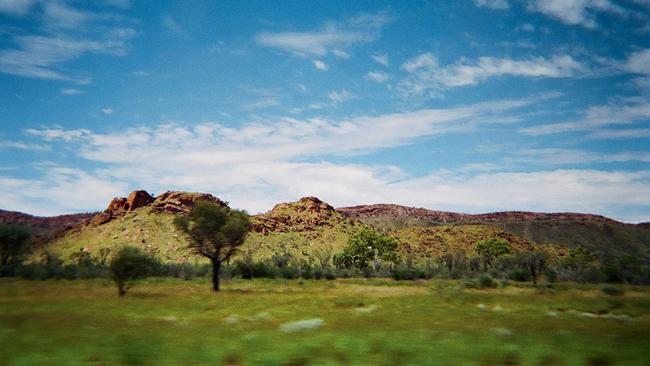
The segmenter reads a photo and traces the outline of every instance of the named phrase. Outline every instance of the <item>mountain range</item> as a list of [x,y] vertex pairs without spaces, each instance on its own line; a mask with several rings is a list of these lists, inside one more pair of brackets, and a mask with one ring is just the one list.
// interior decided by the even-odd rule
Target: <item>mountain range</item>
[[[567,248],[582,246],[601,256],[631,255],[650,261],[650,223],[628,224],[598,215],[574,213],[541,213],[516,211],[479,214],[468,214],[440,211],[389,204],[377,204],[335,208],[315,197],[304,197],[297,201],[277,204],[269,212],[251,216],[251,231],[242,250],[244,255],[259,258],[267,258],[275,254],[287,252],[307,260],[319,260],[341,251],[351,234],[362,227],[371,227],[399,239],[401,253],[419,258],[439,256],[451,250],[472,251],[477,241],[497,237],[506,239],[516,248],[525,249],[537,246],[554,247],[560,253]],[[83,250],[94,254],[103,248],[113,249],[127,244],[138,245],[165,261],[193,261],[200,260],[187,250],[187,243],[172,224],[174,216],[189,212],[196,201],[207,201],[226,207],[228,203],[208,193],[169,191],[154,197],[144,190],[131,192],[127,197],[114,198],[103,212],[44,217],[39,217],[17,212],[0,210],[0,222],[19,224],[30,227],[34,234],[35,257],[45,251],[67,258],[76,251]]]

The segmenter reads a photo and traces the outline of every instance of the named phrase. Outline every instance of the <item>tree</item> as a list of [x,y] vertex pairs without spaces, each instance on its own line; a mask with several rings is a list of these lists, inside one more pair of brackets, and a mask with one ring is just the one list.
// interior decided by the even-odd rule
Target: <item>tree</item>
[[244,210],[233,210],[208,202],[203,201],[195,204],[191,212],[186,216],[179,216],[174,221],[177,228],[187,235],[192,250],[198,254],[207,258],[211,261],[213,271],[212,282],[214,291],[219,291],[219,278],[221,265],[235,254],[239,247],[243,244],[250,227],[249,215]]
[[499,238],[491,238],[493,239],[488,239],[477,242],[476,247],[476,252],[483,260],[485,270],[492,266],[494,260],[498,257],[502,255],[509,254],[512,252],[512,245],[507,240]]
[[119,296],[124,296],[129,288],[133,286],[133,281],[149,276],[151,272],[153,264],[153,259],[137,247],[125,246],[119,250],[110,262],[109,268],[113,281],[117,284]]
[[30,237],[30,232],[26,227],[18,225],[10,224],[0,223],[0,266],[4,267],[18,264],[22,259],[23,255],[28,252],[27,243]]
[[522,269],[528,272],[532,281],[535,286],[537,285],[537,279],[547,267],[548,257],[547,253],[537,250],[532,251],[524,251],[519,253],[515,256],[515,260]]
[[369,228],[365,228],[360,230],[349,238],[347,245],[343,252],[333,258],[336,264],[342,266],[353,266],[362,269],[366,269],[371,262],[376,271],[380,260],[395,263],[399,263],[399,257],[397,253],[398,240],[392,237],[383,235]]

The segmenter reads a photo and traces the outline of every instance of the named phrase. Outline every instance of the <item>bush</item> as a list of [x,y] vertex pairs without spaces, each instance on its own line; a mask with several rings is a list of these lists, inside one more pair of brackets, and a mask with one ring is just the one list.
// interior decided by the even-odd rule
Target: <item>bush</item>
[[277,272],[276,268],[272,265],[265,262],[255,262],[248,260],[242,260],[235,262],[234,274],[240,276],[244,279],[261,278],[273,278],[277,277]]
[[528,271],[524,269],[520,268],[517,268],[510,270],[508,274],[508,278],[514,281],[521,282],[526,282],[530,280],[530,276]]
[[419,279],[430,278],[427,274],[424,269],[417,267],[401,265],[398,265],[392,268],[391,277],[396,280],[415,280]]
[[480,289],[489,288],[494,288],[498,287],[498,283],[491,276],[487,274],[481,274],[478,278],[466,280],[463,285],[467,288],[482,288]]
[[600,290],[605,294],[611,296],[620,296],[624,294],[624,289],[617,287],[611,286],[608,286],[604,287]]
[[478,281],[481,288],[494,288],[498,286],[498,284],[490,275],[486,274],[483,274],[479,276]]
[[134,281],[149,276],[151,273],[154,262],[151,257],[136,247],[126,246],[119,250],[112,259],[109,267],[113,281],[115,282],[118,288],[118,294],[121,296],[125,295],[128,288],[132,286]]

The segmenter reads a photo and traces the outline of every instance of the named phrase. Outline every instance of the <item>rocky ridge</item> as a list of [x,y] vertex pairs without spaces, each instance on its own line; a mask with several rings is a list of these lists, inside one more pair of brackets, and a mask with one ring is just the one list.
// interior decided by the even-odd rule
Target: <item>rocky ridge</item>
[[227,207],[227,203],[210,194],[204,193],[199,193],[172,191],[168,191],[154,197],[144,190],[137,190],[130,193],[128,197],[115,197],[109,204],[106,210],[94,216],[90,222],[90,225],[102,225],[142,207],[150,207],[153,212],[160,213],[188,213],[197,201],[208,201],[219,205],[223,207]]
[[426,221],[430,223],[441,224],[453,223],[456,224],[463,224],[478,223],[488,221],[529,220],[550,220],[573,221],[593,221],[613,223],[619,223],[616,221],[600,215],[573,213],[543,213],[520,211],[509,211],[479,214],[467,214],[432,210],[421,208],[410,207],[392,204],[374,204],[339,208],[335,209],[346,217],[355,218],[380,217],[405,218],[411,218]]
[[330,227],[345,220],[345,218],[330,205],[315,197],[304,197],[295,202],[277,204],[269,211],[263,214],[257,215],[252,217],[252,231],[264,234],[271,232],[288,232],[311,231],[321,227]]

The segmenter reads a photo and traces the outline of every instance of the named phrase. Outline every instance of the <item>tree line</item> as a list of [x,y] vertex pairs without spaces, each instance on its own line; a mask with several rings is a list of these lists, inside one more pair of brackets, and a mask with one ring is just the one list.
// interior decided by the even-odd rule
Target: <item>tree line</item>
[[318,260],[314,262],[295,257],[289,252],[277,253],[267,260],[254,260],[251,252],[243,252],[234,260],[250,229],[249,216],[243,211],[221,207],[208,202],[197,202],[189,214],[175,218],[174,224],[186,237],[193,252],[207,259],[209,263],[163,263],[135,247],[127,246],[114,253],[105,248],[95,257],[82,250],[73,254],[67,264],[56,256],[45,254],[40,262],[22,263],[28,252],[29,230],[18,225],[0,224],[0,276],[15,276],[33,279],[60,278],[110,278],[115,282],[120,296],[124,295],[137,279],[152,276],[166,276],[190,279],[197,277],[210,277],[213,291],[219,291],[221,277],[266,278],[334,279],[341,277],[391,277],[397,280],[410,280],[434,278],[469,278],[469,286],[489,287],[495,283],[494,279],[529,281],[536,285],[542,280],[550,283],[557,281],[650,283],[650,267],[637,258],[622,256],[601,260],[593,253],[581,247],[569,249],[567,254],[558,260],[542,249],[515,251],[507,239],[493,238],[476,242],[473,256],[463,251],[448,251],[438,258],[417,258],[399,253],[399,243],[396,239],[369,228],[362,228],[350,237],[344,250],[340,254],[314,253]]

